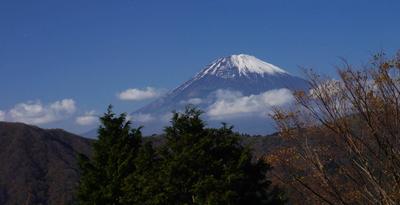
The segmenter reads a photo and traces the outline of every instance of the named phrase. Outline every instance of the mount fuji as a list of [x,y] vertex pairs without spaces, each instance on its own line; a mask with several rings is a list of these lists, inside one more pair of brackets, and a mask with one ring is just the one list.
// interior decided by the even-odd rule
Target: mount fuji
[[208,125],[212,127],[218,126],[223,122],[234,125],[234,130],[245,133],[252,134],[268,134],[274,131],[273,123],[268,116],[274,106],[281,106],[289,103],[293,100],[291,92],[295,90],[304,90],[308,89],[308,82],[300,77],[297,77],[276,66],[249,55],[241,54],[239,55],[233,55],[217,59],[203,69],[192,78],[166,94],[162,97],[139,109],[131,113],[132,121],[136,124],[140,124],[144,126],[143,133],[148,134],[161,132],[164,126],[168,125],[172,111],[182,111],[189,104],[195,105],[205,112],[203,116]]

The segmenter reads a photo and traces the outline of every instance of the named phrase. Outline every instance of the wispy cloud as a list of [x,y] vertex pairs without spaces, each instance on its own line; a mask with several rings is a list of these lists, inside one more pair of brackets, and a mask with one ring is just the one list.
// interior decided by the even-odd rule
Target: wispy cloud
[[191,99],[181,101],[180,104],[187,104],[198,105],[204,102],[203,101],[201,98],[189,98]]
[[4,121],[5,119],[5,115],[6,113],[4,111],[0,110],[0,121]]
[[149,114],[142,113],[138,113],[138,114],[129,115],[128,117],[128,121],[129,120],[133,122],[145,123],[153,121],[156,119],[153,115]]
[[165,122],[170,122],[173,116],[173,113],[171,112],[167,112],[169,113],[166,113],[160,116],[160,118],[161,122],[167,123]]
[[30,124],[45,124],[57,121],[64,119],[75,112],[76,108],[75,101],[72,99],[65,99],[58,101],[45,105],[38,101],[31,101],[24,103],[20,103],[16,105],[11,109],[7,112],[3,113],[5,120],[10,121],[22,122]]
[[209,106],[207,110],[207,114],[210,118],[215,119],[222,119],[238,117],[248,115],[265,115],[271,111],[272,107],[277,106],[283,105],[292,101],[293,97],[291,91],[287,89],[275,89],[262,93],[258,95],[253,95],[245,96],[240,92],[231,91],[225,90],[219,90],[215,93],[217,98],[216,102]]
[[83,115],[76,117],[75,121],[78,125],[85,126],[91,125],[95,124],[99,122],[99,118],[96,114],[95,111],[88,111],[90,112],[85,112]]
[[144,89],[131,88],[121,92],[117,94],[117,96],[120,100],[139,101],[143,100],[152,99],[159,97],[164,93],[164,90],[162,89],[156,89],[152,87],[148,87]]

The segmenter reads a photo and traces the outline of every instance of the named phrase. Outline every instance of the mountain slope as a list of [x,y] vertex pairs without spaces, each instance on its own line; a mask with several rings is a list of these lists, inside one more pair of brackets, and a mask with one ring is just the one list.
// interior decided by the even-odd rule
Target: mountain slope
[[47,130],[19,123],[12,123],[0,122],[0,204],[69,204],[73,199],[73,192],[78,180],[77,153],[81,153],[89,155],[90,151],[91,141],[58,129]]
[[[147,121],[137,121],[145,125],[144,132],[159,132],[161,128],[169,119],[165,117],[170,112],[176,110],[178,111],[183,109],[186,104],[193,104],[197,106],[207,113],[218,101],[222,93],[232,94],[231,92],[239,96],[234,96],[231,100],[238,97],[245,97],[249,96],[253,99],[260,99],[259,95],[267,91],[280,89],[297,90],[303,90],[308,88],[308,84],[306,80],[292,75],[278,67],[260,60],[253,56],[239,54],[217,59],[207,66],[192,78],[167,94],[163,97],[155,101],[132,113],[133,119],[146,116]],[[262,126],[262,124],[257,125],[253,123],[246,125],[241,124],[238,128],[242,131],[257,134],[268,132],[271,128],[262,129],[258,132],[254,133],[254,126]],[[216,121],[210,118],[206,119],[211,125],[217,124],[222,120],[234,123],[240,122],[239,118],[225,120],[222,118]],[[255,120],[260,121],[251,115],[247,115],[245,120]],[[268,103],[268,98],[264,103]],[[148,119],[153,119],[150,123]]]

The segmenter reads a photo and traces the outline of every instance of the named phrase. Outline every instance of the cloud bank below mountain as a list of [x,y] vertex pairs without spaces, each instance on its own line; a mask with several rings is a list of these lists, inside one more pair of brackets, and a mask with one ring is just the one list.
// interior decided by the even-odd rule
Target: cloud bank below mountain
[[211,119],[215,119],[217,120],[234,118],[251,115],[262,116],[267,116],[272,110],[273,106],[281,106],[289,103],[293,101],[292,91],[284,88],[280,89],[276,89],[267,91],[258,95],[254,95],[244,96],[240,91],[219,90],[215,93],[217,98],[215,102],[208,107],[206,113]]

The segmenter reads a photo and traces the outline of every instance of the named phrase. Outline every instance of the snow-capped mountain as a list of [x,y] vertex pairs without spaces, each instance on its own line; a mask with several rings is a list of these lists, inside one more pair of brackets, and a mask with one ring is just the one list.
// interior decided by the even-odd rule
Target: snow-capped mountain
[[203,77],[208,74],[216,76],[223,78],[234,78],[237,76],[248,76],[254,74],[258,74],[262,76],[265,74],[273,75],[276,74],[288,73],[278,67],[260,60],[253,56],[242,54],[239,55],[234,55],[218,59],[211,64],[198,74],[194,79],[198,79]]
[[[205,111],[205,117],[209,125],[217,124],[222,121],[233,123],[246,117],[246,121],[260,117],[259,115],[255,116],[254,114],[269,106],[279,105],[278,100],[284,93],[286,98],[290,90],[298,90],[308,88],[308,83],[303,79],[292,75],[278,67],[249,55],[241,54],[220,58],[214,61],[199,72],[194,77],[168,93],[163,97],[132,113],[133,119],[135,122],[135,115],[140,124],[140,118],[146,117],[146,122],[142,121],[145,127],[145,131],[153,132],[162,128],[168,122],[171,111],[180,111],[188,104],[193,104]],[[249,130],[241,123],[237,130],[254,134],[254,123],[251,123],[253,128]],[[211,112],[221,110],[231,110],[227,113],[223,111],[220,117],[218,112]],[[228,114],[227,118],[223,118],[225,114]],[[267,119],[264,115],[261,119]]]

